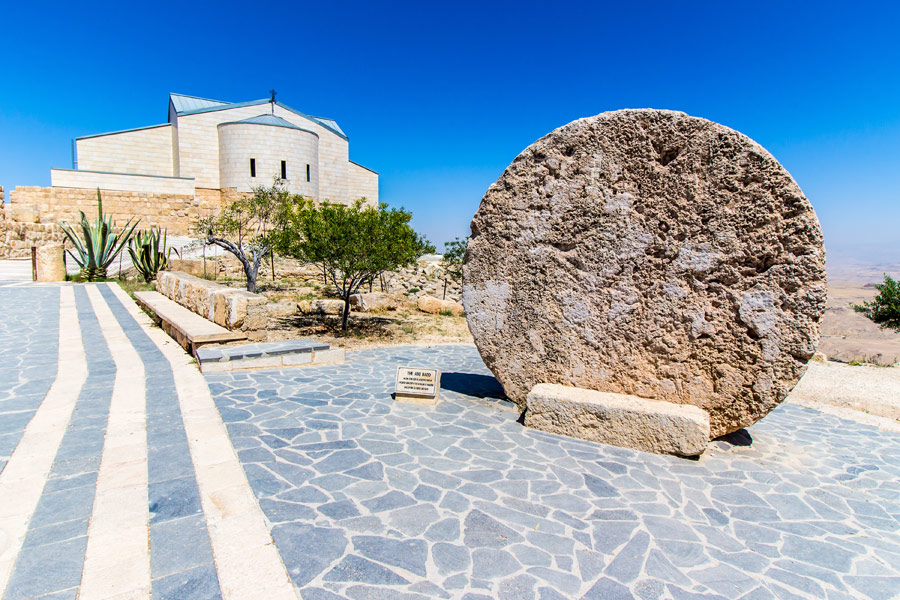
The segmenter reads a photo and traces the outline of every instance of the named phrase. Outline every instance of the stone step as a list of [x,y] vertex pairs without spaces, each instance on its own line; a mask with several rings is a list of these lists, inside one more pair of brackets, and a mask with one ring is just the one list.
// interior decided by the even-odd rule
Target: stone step
[[311,340],[299,340],[259,343],[234,346],[209,347],[199,348],[195,353],[202,372],[228,371],[250,369],[291,367],[305,365],[339,364],[344,362],[345,353],[343,348],[331,349],[329,345]]
[[155,315],[155,319],[163,329],[190,353],[195,354],[199,346],[206,344],[216,344],[243,340],[247,338],[246,332],[231,331],[198,315],[155,291],[135,292],[134,297],[139,305]]

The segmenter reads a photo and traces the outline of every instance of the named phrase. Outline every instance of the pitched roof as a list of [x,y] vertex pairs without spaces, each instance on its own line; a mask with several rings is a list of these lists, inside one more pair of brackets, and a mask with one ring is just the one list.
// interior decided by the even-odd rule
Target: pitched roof
[[318,117],[311,117],[322,124],[331,128],[344,135],[344,133],[337,123],[337,122],[332,119],[328,118]]
[[239,124],[254,124],[274,126],[283,127],[311,133],[318,136],[315,132],[310,131],[297,126],[282,118],[271,114],[263,114],[257,116],[238,121],[234,121],[225,123],[220,123],[220,125]]
[[[232,103],[178,94],[170,93],[170,101],[175,110],[177,116],[193,114],[242,107],[269,104],[270,100],[266,99],[237,103]],[[310,116],[277,101],[276,105],[297,115],[307,119],[333,132],[347,141],[348,137],[333,119]]]
[[179,113],[201,109],[215,107],[220,107],[227,104],[226,102],[178,94],[170,93],[170,101],[175,109],[176,113]]

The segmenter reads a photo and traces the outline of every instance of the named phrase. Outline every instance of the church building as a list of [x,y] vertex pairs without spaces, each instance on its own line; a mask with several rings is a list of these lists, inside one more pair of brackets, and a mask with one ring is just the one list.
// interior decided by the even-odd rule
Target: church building
[[348,137],[334,119],[307,115],[276,100],[274,91],[270,99],[233,103],[178,94],[169,94],[168,121],[162,124],[77,138],[74,143],[73,169],[51,169],[52,188],[113,190],[157,195],[194,196],[199,192],[234,190],[247,193],[257,185],[270,186],[276,178],[282,179],[289,191],[312,199],[348,204],[361,198],[375,205],[378,201],[378,173],[350,160]]

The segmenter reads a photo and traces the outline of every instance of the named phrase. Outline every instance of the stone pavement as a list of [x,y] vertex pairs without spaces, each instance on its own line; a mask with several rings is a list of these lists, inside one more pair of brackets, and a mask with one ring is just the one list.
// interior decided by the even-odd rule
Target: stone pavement
[[[364,599],[487,598],[893,598],[900,588],[900,435],[786,403],[747,431],[715,443],[699,461],[652,455],[525,430],[472,346],[404,347],[352,352],[343,365],[201,375],[180,348],[149,321],[118,287],[105,285],[37,285],[0,282],[0,383],[0,595],[4,598],[242,598]],[[443,401],[435,407],[395,404],[390,396],[397,364],[441,368]]]
[[0,330],[4,359],[0,369],[5,394],[0,401],[4,447],[12,447],[0,476],[0,593],[4,599],[47,598],[250,598],[261,592],[268,598],[297,598],[201,375],[180,348],[151,322],[118,287],[104,284],[43,286],[0,283],[0,298],[5,310]]
[[[344,365],[308,369],[207,375],[215,399],[292,578],[305,599],[434,598],[589,598],[891,598],[900,592],[900,436],[786,403],[746,432],[715,442],[699,462],[572,440],[523,428],[472,346],[447,346],[436,348],[389,348],[352,353]],[[442,401],[436,408],[396,404],[389,397],[397,364],[442,369]]]

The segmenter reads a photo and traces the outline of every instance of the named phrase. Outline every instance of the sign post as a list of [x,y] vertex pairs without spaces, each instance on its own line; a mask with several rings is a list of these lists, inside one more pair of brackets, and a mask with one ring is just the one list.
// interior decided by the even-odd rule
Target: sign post
[[425,405],[436,405],[439,399],[440,381],[441,374],[439,370],[413,367],[406,367],[400,366],[397,371],[395,390],[395,400],[409,403]]

